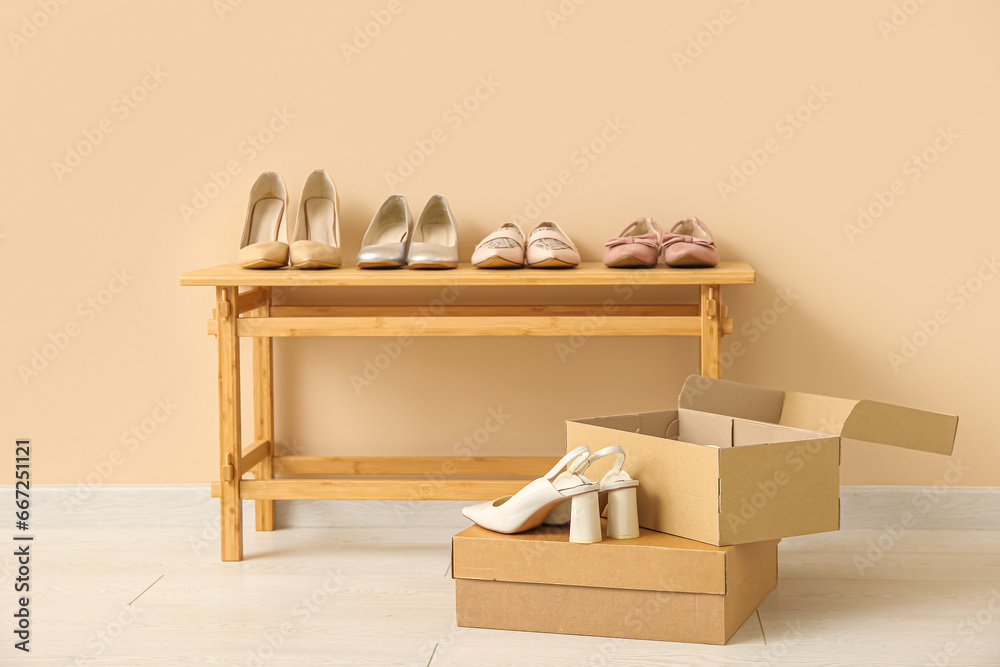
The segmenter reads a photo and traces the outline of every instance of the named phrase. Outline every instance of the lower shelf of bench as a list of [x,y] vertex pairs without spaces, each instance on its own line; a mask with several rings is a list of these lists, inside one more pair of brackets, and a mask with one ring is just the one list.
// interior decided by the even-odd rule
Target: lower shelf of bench
[[[240,481],[239,496],[246,500],[317,499],[346,500],[377,499],[382,500],[489,500],[505,495],[512,495],[533,478],[523,477],[515,479],[489,479],[485,480],[451,479],[281,479],[263,480],[245,479]],[[211,497],[220,497],[220,482],[211,482]]]

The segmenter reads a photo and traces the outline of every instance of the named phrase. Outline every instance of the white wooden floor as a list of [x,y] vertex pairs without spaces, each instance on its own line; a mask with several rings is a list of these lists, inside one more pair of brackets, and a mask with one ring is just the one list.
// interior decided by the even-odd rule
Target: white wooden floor
[[[203,487],[99,488],[86,500],[71,501],[73,489],[52,487],[35,492],[32,574],[32,652],[29,657],[12,648],[13,549],[3,548],[0,563],[2,665],[411,665],[415,666],[602,665],[1000,665],[1000,490],[965,493],[937,503],[903,534],[880,527],[913,505],[918,489],[844,496],[845,524],[873,525],[781,542],[779,586],[725,647],[457,628],[454,624],[454,585],[449,572],[449,537],[467,524],[453,503],[426,503],[415,509],[403,502],[279,502],[279,530],[272,533],[247,532],[243,563],[219,562],[216,506]],[[870,567],[857,564],[881,540],[882,554],[872,550]]]

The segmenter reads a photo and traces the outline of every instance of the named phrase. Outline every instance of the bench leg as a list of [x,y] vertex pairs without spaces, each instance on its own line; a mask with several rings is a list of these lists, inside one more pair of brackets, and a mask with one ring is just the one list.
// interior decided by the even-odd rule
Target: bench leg
[[721,290],[719,285],[701,285],[700,290],[700,305],[701,325],[700,348],[700,374],[707,377],[716,378],[721,377],[721,343],[722,337],[721,314]]
[[242,557],[242,502],[240,497],[241,455],[240,362],[239,340],[236,329],[236,299],[238,287],[218,287],[216,310],[218,358],[220,471],[220,513],[221,557],[223,561],[240,561]]
[[[264,458],[251,469],[255,480],[273,480],[272,461],[275,446],[274,427],[273,351],[273,339],[269,337],[253,338],[253,388],[254,410],[254,440],[268,440],[268,450]],[[273,531],[275,526],[275,500],[255,500],[255,528],[259,531]],[[251,311],[253,317],[269,317],[271,287],[260,287],[265,294],[267,303]]]

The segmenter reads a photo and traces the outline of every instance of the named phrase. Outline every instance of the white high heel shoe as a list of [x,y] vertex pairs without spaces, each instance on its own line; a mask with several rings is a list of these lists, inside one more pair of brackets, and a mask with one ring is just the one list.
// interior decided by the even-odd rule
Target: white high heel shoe
[[[589,481],[583,474],[595,461],[612,454],[618,455],[615,465],[604,475],[599,484],[599,494],[607,493],[608,502],[607,511],[607,529],[608,537],[614,539],[631,539],[639,537],[636,492],[639,482],[633,479],[622,469],[625,459],[625,453],[619,445],[607,447],[594,453],[585,459],[578,459],[561,475],[571,475]],[[545,525],[563,525],[571,520],[571,508],[561,502],[544,520]],[[559,483],[558,476],[555,483]]]
[[569,504],[570,542],[592,543],[601,541],[600,515],[598,497],[599,484],[592,482],[584,477],[562,471],[567,464],[578,465],[587,460],[590,448],[581,446],[566,454],[546,475],[531,482],[512,496],[504,496],[493,501],[470,506],[463,509],[463,515],[482,527],[495,532],[511,534],[538,527],[557,504],[564,503]]

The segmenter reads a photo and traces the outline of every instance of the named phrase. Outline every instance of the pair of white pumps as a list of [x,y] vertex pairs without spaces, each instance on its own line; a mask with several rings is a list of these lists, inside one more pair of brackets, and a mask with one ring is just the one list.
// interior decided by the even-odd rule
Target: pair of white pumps
[[[602,541],[600,494],[607,493],[607,537],[614,539],[630,539],[639,537],[636,494],[638,482],[621,469],[626,458],[621,446],[610,446],[592,454],[587,446],[581,446],[569,452],[544,476],[531,482],[515,494],[464,508],[463,514],[477,524],[491,531],[510,534],[526,531],[542,525],[570,525],[569,541],[577,543],[595,543]],[[587,478],[584,473],[595,461],[611,454],[617,454],[616,464],[598,483]]]

